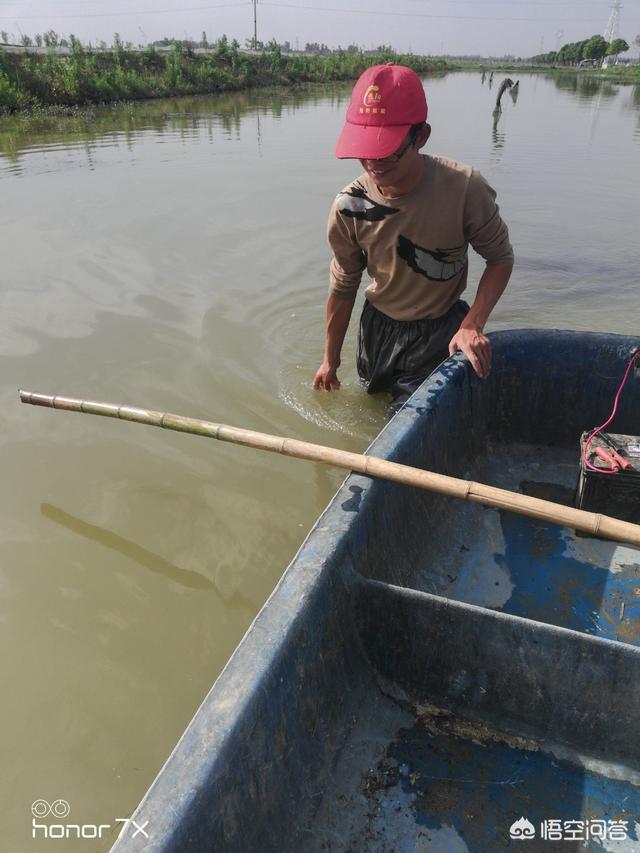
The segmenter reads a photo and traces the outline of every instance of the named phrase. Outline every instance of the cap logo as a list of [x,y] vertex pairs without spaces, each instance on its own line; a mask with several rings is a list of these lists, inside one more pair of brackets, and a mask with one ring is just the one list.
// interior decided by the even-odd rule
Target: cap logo
[[360,107],[360,113],[363,114],[385,114],[385,109],[379,106],[379,104],[383,98],[379,92],[379,86],[375,85],[370,85],[366,90],[363,96],[363,101],[364,107]]
[[369,107],[376,106],[381,100],[381,96],[379,93],[379,86],[375,85],[370,85],[366,90],[363,97],[363,101],[364,105]]

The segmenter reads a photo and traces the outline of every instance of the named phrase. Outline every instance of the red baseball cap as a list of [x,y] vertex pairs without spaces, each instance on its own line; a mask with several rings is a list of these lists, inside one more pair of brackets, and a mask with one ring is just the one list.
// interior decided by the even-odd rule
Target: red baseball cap
[[424,89],[418,75],[408,67],[389,63],[368,68],[360,77],[354,86],[346,117],[346,121],[338,140],[335,151],[337,158],[380,159],[390,156],[398,149],[412,125],[426,121],[427,115],[427,104]]

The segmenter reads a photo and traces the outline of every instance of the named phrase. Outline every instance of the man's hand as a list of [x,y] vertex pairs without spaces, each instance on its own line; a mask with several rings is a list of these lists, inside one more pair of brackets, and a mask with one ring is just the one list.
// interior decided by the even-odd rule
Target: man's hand
[[500,263],[498,264],[487,264],[480,280],[475,300],[469,312],[462,322],[458,331],[451,340],[449,346],[449,356],[461,350],[468,358],[477,375],[484,380],[490,375],[492,357],[490,341],[482,332],[490,314],[507,286],[512,270],[512,263]]
[[491,370],[491,345],[489,340],[479,329],[467,328],[460,328],[450,341],[449,348],[449,355],[453,355],[455,352],[462,351],[468,358],[477,375],[482,379],[486,379],[489,375]]
[[340,389],[340,382],[337,376],[337,367],[340,365],[332,366],[324,361],[316,373],[313,382],[314,389],[322,389],[328,391]]
[[322,364],[314,376],[313,388],[329,391],[340,388],[340,383],[337,377],[337,370],[341,364],[340,357],[342,346],[348,326],[354,303],[353,299],[347,299],[339,297],[334,293],[330,291],[327,302],[327,322],[325,344]]

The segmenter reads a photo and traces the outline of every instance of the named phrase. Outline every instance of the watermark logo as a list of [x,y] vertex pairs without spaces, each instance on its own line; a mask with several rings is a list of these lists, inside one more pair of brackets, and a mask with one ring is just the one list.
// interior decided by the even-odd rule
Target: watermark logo
[[43,799],[38,799],[33,802],[31,809],[33,816],[41,819],[50,815],[60,819],[67,817],[70,813],[70,805],[66,800],[58,799],[50,803]]
[[510,838],[521,840],[535,838],[536,832],[534,825],[529,820],[522,816],[522,817],[511,825],[510,830]]
[[510,826],[509,834],[511,839],[520,840],[527,840],[535,838],[546,841],[587,841],[591,840],[606,841],[621,841],[628,839],[628,827],[629,821],[620,819],[602,820],[598,819],[576,820],[546,819],[540,822],[538,829],[526,818],[522,816]]
[[131,838],[141,837],[148,839],[149,835],[147,828],[150,821],[137,822],[131,818],[116,818],[113,824],[88,824],[52,822],[38,823],[45,818],[53,818],[59,821],[69,816],[71,808],[67,800],[61,799],[54,800],[50,803],[43,799],[37,799],[32,803],[31,810],[33,816],[32,823],[32,838],[63,839],[75,838],[89,839],[102,838],[104,834],[108,834],[114,826],[121,825],[118,838],[122,837],[125,833]]

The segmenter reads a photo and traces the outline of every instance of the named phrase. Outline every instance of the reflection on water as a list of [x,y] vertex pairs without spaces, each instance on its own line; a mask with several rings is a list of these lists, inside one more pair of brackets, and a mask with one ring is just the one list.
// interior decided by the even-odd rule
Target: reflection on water
[[591,99],[589,102],[590,117],[588,135],[588,141],[592,144],[594,140],[598,122],[601,112],[602,99],[607,97],[607,93],[598,90],[595,96],[588,95]]
[[[250,115],[260,119],[261,113],[277,120],[300,109],[312,109],[320,103],[340,107],[348,97],[348,86],[308,85],[289,90],[264,88],[241,93],[191,96],[76,109],[66,113],[17,114],[0,118],[0,157],[5,157],[13,166],[12,173],[21,174],[20,161],[25,153],[62,151],[68,154],[82,152],[84,162],[91,168],[95,166],[94,158],[99,149],[125,146],[130,152],[147,137],[163,137],[187,141],[194,136],[204,136],[213,141],[216,134],[239,139],[243,117]],[[2,171],[2,162],[0,158],[0,175]]]
[[579,74],[557,74],[552,78],[557,88],[564,91],[568,91],[573,93],[580,99],[590,99],[596,96],[611,98],[616,96],[620,90],[620,86],[605,80]]
[[504,131],[499,131],[498,127],[499,117],[494,115],[492,130],[492,149],[495,154],[499,154],[505,143],[505,135]]
[[626,103],[627,107],[638,112],[638,118],[636,126],[634,130],[634,136],[636,140],[640,139],[640,84],[635,86],[631,87],[631,94]]
[[[346,84],[337,87],[326,85],[301,86],[296,90],[258,89],[250,92],[144,101],[112,106],[80,108],[64,114],[43,114],[5,116],[0,121],[0,177],[3,168],[13,174],[21,174],[23,157],[39,153],[46,156],[64,153],[67,165],[73,160],[94,169],[101,149],[125,148],[131,152],[149,138],[164,137],[186,141],[195,136],[208,138],[212,143],[218,133],[224,138],[239,139],[243,117],[251,115],[255,120],[257,137],[260,142],[260,115],[278,119],[302,109],[312,109],[321,103],[341,110],[348,98],[349,88]],[[556,73],[550,79],[559,90],[573,93],[580,99],[600,101],[618,96],[622,87],[608,81],[573,73]],[[519,80],[510,88],[503,79],[493,114],[493,133],[494,149],[504,146],[504,134],[495,133],[503,111],[502,96],[506,88],[515,106],[519,96]],[[631,96],[623,101],[625,107],[640,112],[640,86],[629,87]],[[494,74],[481,73],[481,82],[492,86]]]
[[[498,91],[495,107],[492,114],[493,118],[492,135],[494,154],[499,154],[500,150],[504,147],[504,141],[505,137],[504,132],[498,133],[498,125],[503,112],[502,105],[502,97],[507,90],[511,96],[513,107],[517,102],[519,91],[519,80],[515,85],[511,78],[505,78],[502,82]],[[494,162],[499,162],[499,156],[494,158]]]

